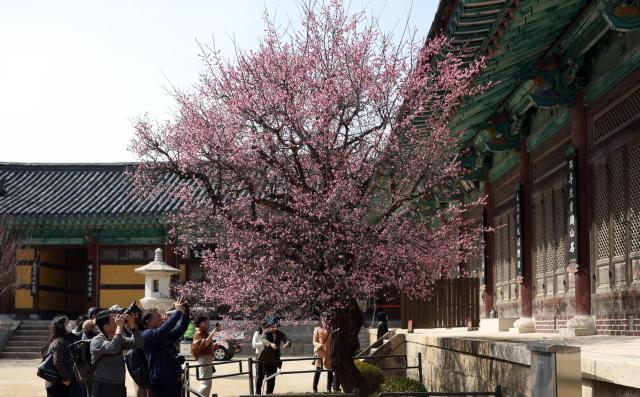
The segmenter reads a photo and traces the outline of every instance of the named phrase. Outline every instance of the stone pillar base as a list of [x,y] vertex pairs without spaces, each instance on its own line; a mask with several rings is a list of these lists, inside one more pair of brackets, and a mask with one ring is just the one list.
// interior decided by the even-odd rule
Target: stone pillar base
[[571,319],[567,323],[567,327],[560,330],[561,335],[566,337],[573,336],[587,336],[596,334],[596,327],[594,318],[592,316],[584,315],[577,315]]
[[508,331],[510,327],[514,325],[515,318],[485,318],[480,320],[479,328],[479,332],[503,332]]
[[147,297],[140,299],[140,306],[145,310],[152,310],[156,309],[165,312],[170,310],[174,307],[175,303],[173,300],[165,298]]
[[522,317],[513,323],[513,327],[509,328],[509,332],[514,334],[531,333],[535,333],[535,323],[533,317]]

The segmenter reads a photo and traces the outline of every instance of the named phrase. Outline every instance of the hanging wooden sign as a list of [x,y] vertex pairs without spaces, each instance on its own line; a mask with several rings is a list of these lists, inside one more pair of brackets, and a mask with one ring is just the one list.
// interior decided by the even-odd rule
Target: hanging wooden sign
[[90,302],[93,298],[93,265],[92,261],[89,261],[87,267],[87,297]]
[[488,249],[486,245],[485,224],[485,216],[486,216],[484,208],[481,219],[481,241],[485,242],[485,247],[483,253],[481,257],[480,270],[480,278],[482,287],[486,287],[487,283],[487,279],[486,268]]
[[578,238],[577,234],[578,228],[578,212],[577,189],[576,155],[574,146],[570,145],[567,154],[567,165],[568,169],[567,182],[567,239],[567,253],[569,265],[577,266],[578,260]]
[[517,282],[522,284],[523,280],[523,255],[522,232],[522,211],[521,188],[519,181],[516,186],[515,197],[515,230],[516,270]]
[[39,253],[36,249],[34,260],[32,264],[31,283],[31,296],[35,296],[38,294],[39,280],[39,272],[40,258]]

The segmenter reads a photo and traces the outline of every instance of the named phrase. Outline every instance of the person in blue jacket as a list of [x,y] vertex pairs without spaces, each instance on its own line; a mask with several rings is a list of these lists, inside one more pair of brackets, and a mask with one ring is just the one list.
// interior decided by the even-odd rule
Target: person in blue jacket
[[143,347],[148,365],[151,387],[149,391],[150,397],[181,397],[181,365],[184,361],[184,357],[179,356],[175,346],[187,329],[189,321],[188,305],[180,299],[175,303],[175,311],[166,321],[157,309],[148,313],[143,318],[143,322],[147,329],[142,333]]

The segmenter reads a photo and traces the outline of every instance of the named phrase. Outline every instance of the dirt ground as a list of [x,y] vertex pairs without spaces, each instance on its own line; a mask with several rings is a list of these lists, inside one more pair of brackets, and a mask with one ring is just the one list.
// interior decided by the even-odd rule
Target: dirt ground
[[[44,381],[36,376],[36,368],[41,360],[0,360],[0,397],[43,397],[47,395],[44,387]],[[233,397],[244,394],[249,394],[248,375],[217,379],[213,380],[212,393],[217,393],[219,397]],[[311,392],[313,373],[302,374],[281,375],[277,378],[275,393],[300,392]],[[285,371],[313,370],[312,364],[306,361],[299,362],[285,362],[281,370]],[[216,365],[216,375],[238,372],[238,364]],[[134,391],[133,382],[127,373],[127,380],[126,384],[128,396],[134,397]],[[326,386],[326,373],[322,373],[319,390],[324,391]],[[198,382],[193,374],[191,378],[191,386],[197,386]],[[243,364],[243,369],[247,371],[246,360]]]

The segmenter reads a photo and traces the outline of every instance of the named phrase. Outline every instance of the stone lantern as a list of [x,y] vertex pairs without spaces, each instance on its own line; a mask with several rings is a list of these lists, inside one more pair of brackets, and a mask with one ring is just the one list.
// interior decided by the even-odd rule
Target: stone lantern
[[146,265],[135,269],[136,273],[144,274],[145,278],[145,294],[144,298],[140,299],[140,303],[143,309],[148,310],[157,309],[163,311],[168,311],[174,307],[174,300],[170,298],[170,280],[172,275],[179,273],[179,270],[169,265],[163,261],[163,251],[160,247],[155,250],[155,256],[154,260]]

